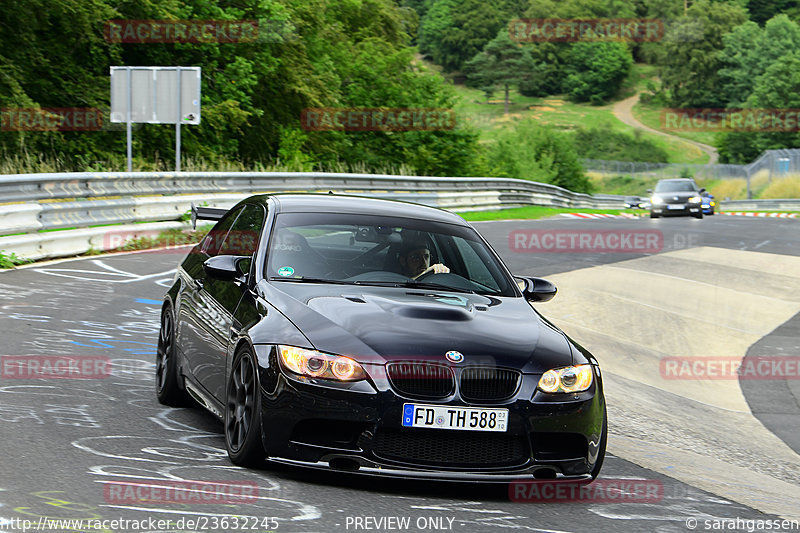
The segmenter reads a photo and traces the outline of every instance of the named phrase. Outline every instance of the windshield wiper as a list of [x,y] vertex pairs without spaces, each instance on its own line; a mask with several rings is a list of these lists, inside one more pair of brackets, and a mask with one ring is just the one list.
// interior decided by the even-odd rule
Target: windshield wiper
[[432,289],[442,289],[455,292],[467,293],[471,294],[475,294],[475,291],[469,289],[453,287],[441,284],[426,282],[411,282],[405,286],[412,287]]
[[345,281],[325,278],[303,277],[296,278],[288,277],[273,276],[268,279],[271,281],[302,282],[313,283],[338,284],[343,285],[352,285],[357,284],[357,282]]
[[464,293],[475,294],[475,291],[467,289],[454,287],[440,284],[426,282],[404,281],[377,281],[361,280],[354,283],[358,285],[367,285],[388,287],[430,289]]

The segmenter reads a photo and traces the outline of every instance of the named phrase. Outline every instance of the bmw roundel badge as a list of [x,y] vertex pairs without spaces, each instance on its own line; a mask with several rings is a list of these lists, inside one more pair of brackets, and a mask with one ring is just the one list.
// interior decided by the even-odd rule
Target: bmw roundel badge
[[463,362],[464,358],[463,354],[457,351],[449,351],[445,353],[445,357],[450,361],[454,363],[459,363]]

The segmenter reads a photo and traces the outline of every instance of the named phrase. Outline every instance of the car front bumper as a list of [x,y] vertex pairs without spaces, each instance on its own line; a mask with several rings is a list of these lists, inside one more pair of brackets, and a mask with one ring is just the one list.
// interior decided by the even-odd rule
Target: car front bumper
[[[551,478],[577,481],[588,479],[598,457],[605,410],[605,402],[597,372],[592,387],[585,392],[569,395],[548,395],[536,390],[539,376],[525,375],[517,392],[511,399],[500,403],[467,403],[455,397],[446,402],[405,398],[394,392],[387,381],[378,379],[362,382],[348,389],[315,384],[272,367],[262,369],[261,419],[264,447],[269,460],[285,464],[395,477],[506,482],[520,479]],[[436,405],[501,408],[508,409],[508,430],[504,433],[476,431],[402,427],[403,406],[408,403]]]
[[683,203],[679,204],[662,204],[657,206],[653,205],[650,210],[655,214],[662,216],[689,216],[699,214],[702,208],[700,204],[694,204]]

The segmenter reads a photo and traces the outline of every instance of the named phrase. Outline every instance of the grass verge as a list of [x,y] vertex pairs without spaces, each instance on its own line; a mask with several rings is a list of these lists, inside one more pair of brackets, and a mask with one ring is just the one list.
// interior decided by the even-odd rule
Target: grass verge
[[618,214],[629,211],[625,210],[579,209],[571,208],[556,208],[541,206],[526,206],[524,207],[487,211],[458,212],[458,214],[467,221],[483,221],[502,220],[525,219],[538,219],[550,217],[565,213],[587,213]]
[[6,254],[5,250],[0,250],[0,269],[9,269],[25,264],[30,263],[33,261],[18,257],[15,253]]

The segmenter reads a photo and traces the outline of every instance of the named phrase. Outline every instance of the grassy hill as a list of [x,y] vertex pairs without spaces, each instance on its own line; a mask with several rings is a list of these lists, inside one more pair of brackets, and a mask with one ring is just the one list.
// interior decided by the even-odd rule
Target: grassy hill
[[[460,83],[453,86],[461,99],[455,108],[458,118],[473,125],[479,132],[483,143],[492,143],[499,132],[520,120],[530,118],[564,131],[574,132],[581,128],[598,128],[611,132],[620,132],[639,139],[643,139],[664,150],[670,163],[708,164],[708,155],[682,138],[714,146],[714,132],[668,132],[672,138],[637,129],[622,122],[614,114],[613,109],[616,102],[644,91],[648,81],[656,81],[656,67],[637,63],[632,69],[616,100],[602,106],[572,103],[565,96],[527,97],[511,90],[509,114],[505,115],[503,96],[499,90],[488,102],[483,91],[469,88]],[[660,176],[611,176],[588,173],[597,193],[646,196],[646,190],[654,187]],[[768,175],[757,175],[750,181],[754,198],[783,198],[800,197],[800,177],[791,177],[770,181]],[[747,186],[744,179],[697,179],[698,183],[721,199],[743,199],[747,197]],[[660,104],[639,102],[632,108],[633,116],[644,125],[661,131],[661,115],[663,108]]]
[[[702,164],[708,162],[708,156],[691,144],[638,130],[619,121],[613,114],[613,102],[602,106],[571,103],[566,97],[554,96],[541,98],[535,97],[527,97],[512,89],[510,95],[510,106],[508,115],[504,114],[504,104],[502,92],[497,92],[488,102],[483,91],[456,84],[455,89],[461,100],[454,108],[459,119],[474,125],[480,132],[482,142],[492,142],[496,133],[515,121],[527,118],[533,118],[540,122],[565,131],[574,131],[579,128],[600,128],[610,131],[619,132],[645,139],[666,152],[670,163],[689,163]],[[646,81],[654,77],[655,68],[649,65],[638,64],[633,67],[621,91],[618,100],[631,96],[642,90]]]

